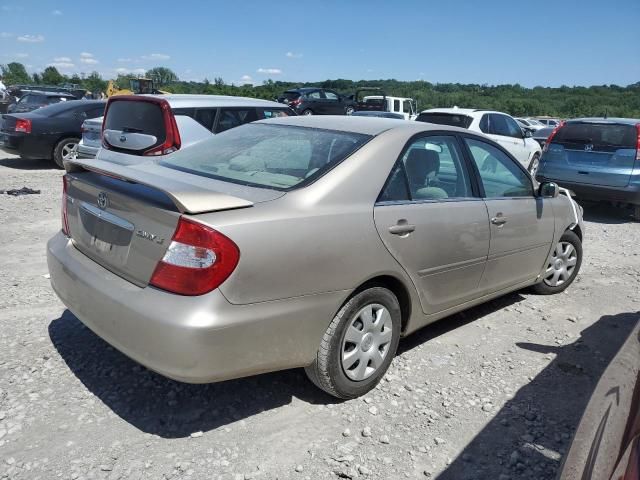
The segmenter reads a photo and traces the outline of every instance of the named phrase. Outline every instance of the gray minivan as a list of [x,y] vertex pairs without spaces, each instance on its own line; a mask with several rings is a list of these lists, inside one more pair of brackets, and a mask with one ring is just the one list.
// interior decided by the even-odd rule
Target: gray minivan
[[578,198],[589,200],[610,201],[620,204],[630,204],[633,208],[635,218],[640,220],[640,120],[619,118],[581,118],[567,121],[559,126],[550,136],[546,142],[536,175],[538,181],[552,181],[575,192]]

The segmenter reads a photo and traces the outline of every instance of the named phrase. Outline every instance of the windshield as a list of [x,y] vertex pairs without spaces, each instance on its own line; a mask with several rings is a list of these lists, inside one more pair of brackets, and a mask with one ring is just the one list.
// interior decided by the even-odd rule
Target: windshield
[[255,124],[247,124],[219,134],[200,144],[198,149],[190,151],[190,155],[181,157],[177,156],[160,162],[164,166],[199,175],[241,184],[283,190],[290,190],[303,183],[307,183],[320,176],[345,159],[369,140],[370,136],[354,133],[281,125]]
[[415,119],[418,121],[442,125],[453,126],[467,129],[472,122],[472,117],[466,115],[456,114],[440,113],[432,112],[434,113],[423,112]]

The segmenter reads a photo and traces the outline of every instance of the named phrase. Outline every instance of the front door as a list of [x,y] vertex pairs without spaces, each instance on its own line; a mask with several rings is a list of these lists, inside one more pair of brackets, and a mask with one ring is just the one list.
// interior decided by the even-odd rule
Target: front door
[[487,292],[493,292],[534,279],[538,276],[546,261],[553,239],[555,222],[551,204],[545,199],[535,196],[531,179],[524,169],[503,151],[488,143],[477,138],[464,137],[478,171],[490,221],[491,237],[489,253],[485,271],[482,280],[481,288]]
[[470,171],[462,153],[461,145],[455,136],[445,135],[433,135],[411,140],[395,167],[374,209],[375,224],[382,240],[391,253],[407,272],[417,289],[424,313],[429,314],[438,312],[468,301],[479,296],[479,286],[489,248],[489,223],[485,204],[475,193],[472,188]]

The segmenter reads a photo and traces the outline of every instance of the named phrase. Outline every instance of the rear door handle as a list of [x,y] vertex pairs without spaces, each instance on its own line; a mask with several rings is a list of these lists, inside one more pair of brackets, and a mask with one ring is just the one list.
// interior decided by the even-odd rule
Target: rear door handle
[[406,235],[415,231],[415,225],[406,223],[406,220],[404,223],[400,222],[397,224],[392,226],[388,229],[391,234],[396,235]]
[[491,223],[495,225],[500,226],[504,225],[507,221],[507,219],[500,214],[496,215],[498,216],[492,218],[491,221]]

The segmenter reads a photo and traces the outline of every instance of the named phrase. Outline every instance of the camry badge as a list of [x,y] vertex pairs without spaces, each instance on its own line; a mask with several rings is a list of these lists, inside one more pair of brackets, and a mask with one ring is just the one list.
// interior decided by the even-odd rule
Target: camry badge
[[104,210],[108,207],[109,201],[106,193],[104,192],[100,192],[97,197],[97,204],[100,209]]

